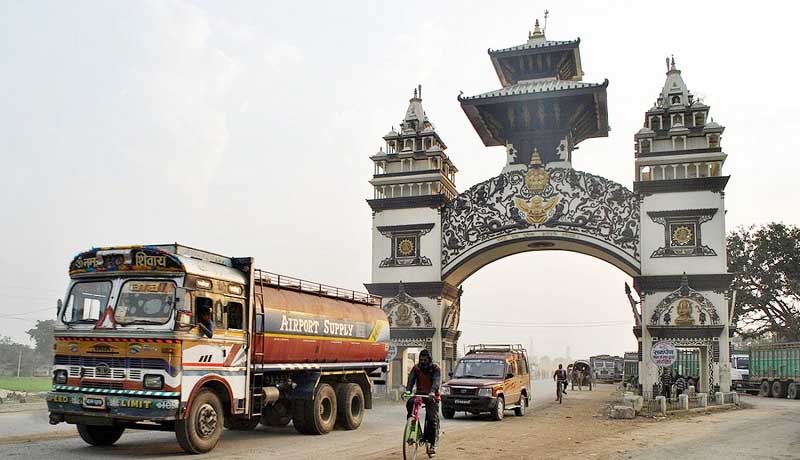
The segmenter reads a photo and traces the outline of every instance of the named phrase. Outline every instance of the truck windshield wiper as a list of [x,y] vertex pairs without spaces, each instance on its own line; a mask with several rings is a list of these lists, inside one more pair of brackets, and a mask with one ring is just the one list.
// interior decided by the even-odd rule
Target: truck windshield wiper
[[163,324],[163,321],[153,320],[133,320],[135,321],[125,322],[117,322],[118,324],[123,325],[133,325],[137,324],[150,325],[159,325]]

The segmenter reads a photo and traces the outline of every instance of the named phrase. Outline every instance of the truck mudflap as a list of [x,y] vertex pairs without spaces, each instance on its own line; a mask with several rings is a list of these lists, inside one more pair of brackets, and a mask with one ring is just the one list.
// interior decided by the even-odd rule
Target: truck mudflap
[[161,421],[175,421],[178,417],[178,411],[180,404],[178,397],[170,398],[155,397],[121,394],[101,394],[77,392],[64,392],[56,391],[48,393],[46,398],[48,409],[51,415],[51,420],[63,420],[68,422],[89,417],[99,420],[106,419],[116,419],[134,421],[142,420]]

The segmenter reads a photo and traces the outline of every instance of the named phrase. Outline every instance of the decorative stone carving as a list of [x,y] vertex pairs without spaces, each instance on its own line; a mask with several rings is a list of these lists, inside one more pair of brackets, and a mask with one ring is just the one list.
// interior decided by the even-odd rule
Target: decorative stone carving
[[640,209],[638,196],[621,185],[601,177],[567,168],[546,168],[533,164],[526,169],[509,171],[472,187],[442,208],[442,265],[446,266],[474,246],[495,238],[533,229],[549,230],[556,229],[584,235],[604,241],[638,262],[639,221]]
[[400,282],[398,290],[398,294],[383,306],[383,310],[386,312],[390,326],[395,327],[424,327],[429,328],[433,327],[433,322],[431,317],[425,307],[412,297],[405,292],[402,282]]
[[[681,283],[681,287],[666,296],[655,308],[650,319],[650,325],[673,325],[677,326],[706,325],[719,325],[720,318],[713,303],[700,293],[689,287],[687,278],[684,273]],[[697,321],[695,321],[694,311],[698,311]]]

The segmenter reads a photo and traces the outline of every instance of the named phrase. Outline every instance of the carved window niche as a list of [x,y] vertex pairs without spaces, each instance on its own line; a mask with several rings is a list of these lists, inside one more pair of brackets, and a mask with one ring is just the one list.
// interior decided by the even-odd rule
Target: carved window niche
[[675,257],[716,256],[716,252],[711,248],[703,244],[701,239],[702,235],[701,227],[703,223],[710,221],[717,212],[716,208],[698,209],[654,212],[647,212],[651,219],[664,227],[664,246],[658,248],[651,254],[651,258]]
[[380,268],[393,267],[418,266],[431,266],[432,262],[429,258],[421,254],[420,245],[421,237],[429,232],[433,228],[434,224],[416,224],[414,225],[388,226],[377,227],[380,233],[391,240],[391,255],[380,263]]

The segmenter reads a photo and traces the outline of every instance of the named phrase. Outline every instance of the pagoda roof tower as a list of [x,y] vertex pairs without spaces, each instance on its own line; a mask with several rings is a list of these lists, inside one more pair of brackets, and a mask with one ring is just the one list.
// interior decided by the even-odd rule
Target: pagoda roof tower
[[530,162],[534,151],[538,152],[543,163],[561,162],[569,164],[572,150],[584,139],[608,136],[607,94],[608,79],[601,83],[584,82],[579,49],[580,39],[568,41],[548,41],[537,20],[525,44],[508,48],[488,51],[502,87],[496,90],[472,96],[458,96],[465,113],[486,146],[506,145],[509,149],[509,164],[526,164]]

